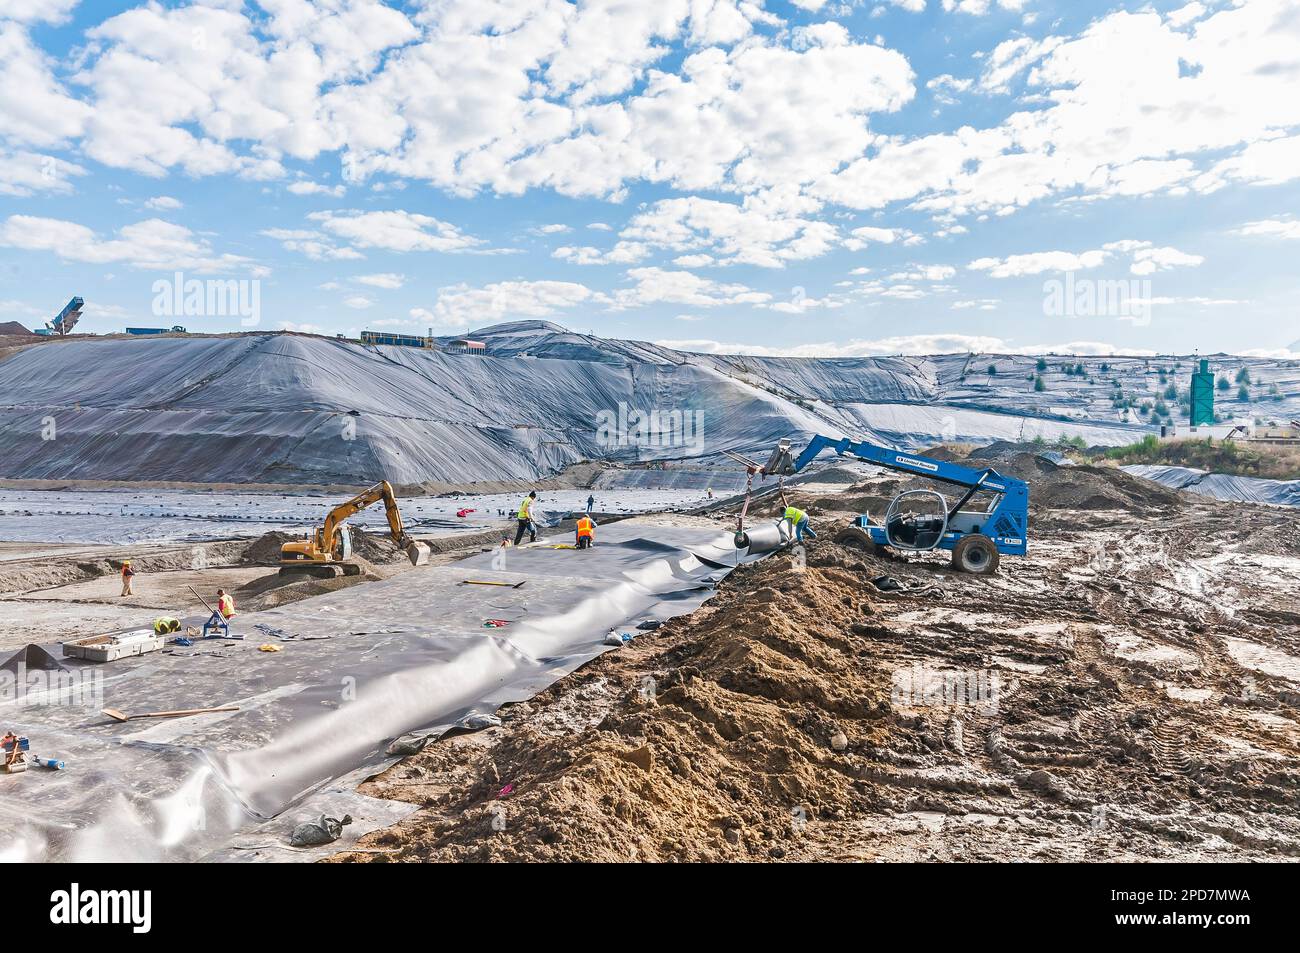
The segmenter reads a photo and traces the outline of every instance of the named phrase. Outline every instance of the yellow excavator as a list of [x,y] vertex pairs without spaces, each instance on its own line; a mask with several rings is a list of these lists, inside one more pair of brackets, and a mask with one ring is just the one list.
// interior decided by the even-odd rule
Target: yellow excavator
[[360,575],[361,567],[350,560],[352,553],[351,535],[346,522],[350,517],[374,503],[383,500],[392,539],[407,555],[413,565],[420,566],[428,563],[431,551],[427,545],[416,541],[406,533],[392,486],[386,481],[381,481],[331,510],[323,523],[304,539],[282,544],[280,574],[304,573],[323,578],[332,578],[341,575]]

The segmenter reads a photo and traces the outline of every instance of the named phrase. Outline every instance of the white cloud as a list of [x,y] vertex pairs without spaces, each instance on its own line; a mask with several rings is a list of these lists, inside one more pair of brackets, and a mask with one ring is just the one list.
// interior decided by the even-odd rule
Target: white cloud
[[0,10],[0,20],[7,19],[28,23],[39,22],[59,23],[67,19],[72,10],[77,6],[80,0],[5,0],[4,6]]
[[849,239],[844,242],[845,246],[852,250],[859,250],[871,243],[890,244],[900,240],[907,244],[916,244],[922,239],[906,229],[869,226],[864,226],[851,230]]
[[633,288],[620,290],[614,294],[614,306],[620,310],[659,303],[670,303],[695,307],[712,307],[731,304],[765,304],[773,298],[770,294],[753,290],[742,284],[720,282],[702,277],[686,271],[675,271],[653,267],[631,268],[626,275],[636,283]]
[[346,191],[346,186],[339,184],[331,186],[308,180],[302,180],[291,183],[286,187],[289,192],[296,195],[327,195],[333,197],[341,197]]
[[1202,3],[1194,1],[1166,14],[1166,21],[1175,27],[1182,27],[1201,17],[1208,11]]
[[552,257],[578,265],[631,264],[642,260],[650,254],[649,248],[643,243],[619,241],[612,249],[604,251],[592,246],[561,246],[552,253]]
[[620,234],[621,239],[647,247],[708,255],[712,263],[753,265],[769,268],[780,268],[790,261],[820,257],[839,243],[838,229],[831,223],[785,214],[765,208],[760,200],[751,199],[739,204],[694,197],[661,200],[632,218]]
[[167,211],[172,211],[177,210],[183,207],[183,203],[179,200],[173,197],[164,195],[150,198],[144,203],[146,207],[152,210]]
[[1051,272],[1081,271],[1097,268],[1121,254],[1130,255],[1130,272],[1139,275],[1148,275],[1156,271],[1179,267],[1195,267],[1205,262],[1202,256],[1186,253],[1168,246],[1155,246],[1150,242],[1129,239],[1106,243],[1102,248],[1079,252],[1051,251],[1012,255],[1005,258],[985,257],[971,261],[966,268],[975,271],[983,271],[995,278],[1012,278]]
[[981,89],[987,92],[1005,92],[1014,78],[1065,42],[1062,37],[1050,36],[1038,41],[1025,36],[1003,41],[987,57],[979,82]]
[[477,288],[460,284],[440,289],[438,298],[432,310],[416,309],[411,312],[413,318],[439,326],[462,328],[474,324],[484,325],[513,317],[544,317],[583,303],[605,301],[604,297],[581,284],[556,281],[504,281]]
[[360,295],[356,295],[345,298],[343,303],[350,308],[361,310],[372,307],[374,303],[372,300]]
[[355,279],[357,282],[371,286],[388,290],[400,289],[405,283],[405,276],[397,273],[377,273],[359,276]]
[[1300,221],[1293,218],[1284,219],[1268,219],[1249,222],[1230,230],[1230,234],[1245,237],[1264,237],[1300,240]]
[[321,228],[362,248],[380,248],[392,251],[405,252],[417,251],[462,252],[482,247],[485,241],[464,234],[455,226],[428,216],[399,210],[368,212],[353,210],[313,212],[307,218],[320,223]]
[[26,151],[10,152],[0,147],[0,193],[15,196],[29,196],[38,191],[65,194],[73,190],[71,177],[87,175],[86,170],[80,166],[55,157]]
[[[1277,2],[1257,0],[1219,9],[1182,31],[1151,10],[1113,12],[1093,22],[1079,36],[1011,39],[991,57],[982,82],[992,89],[1001,89],[1022,71],[1036,106],[1013,112],[1002,124],[982,129],[968,127],[918,138],[895,136],[877,138],[866,154],[813,184],[813,195],[859,208],[877,208],[909,200],[917,210],[958,215],[983,211],[1003,213],[1060,194],[1147,194],[1152,191],[1211,190],[1233,183],[1274,184],[1300,177],[1300,137],[1278,138],[1279,131],[1300,126],[1300,97],[1293,95],[1300,50],[1300,18],[1286,15]],[[1231,154],[1198,173],[1206,159],[1225,150]]]
[[260,234],[281,242],[286,250],[301,253],[313,260],[357,260],[365,258],[362,253],[351,247],[337,245],[329,237],[318,231],[307,229],[293,229],[273,228],[262,230]]
[[555,223],[542,226],[537,230],[543,234],[557,234],[566,233],[572,230],[569,225],[561,223]]
[[927,81],[925,85],[928,90],[932,91],[936,100],[945,104],[955,104],[958,100],[959,94],[967,93],[975,82],[970,78],[957,78],[949,74],[941,74]]
[[[993,0],[942,0],[942,7],[947,12],[958,12],[975,16],[982,16],[988,13],[994,6]],[[1023,8],[1025,0],[997,0],[996,6],[1006,11],[1018,11]]]
[[52,252],[63,260],[97,264],[124,262],[136,268],[164,271],[229,274],[241,273],[257,277],[268,273],[266,268],[243,256],[215,253],[208,242],[186,228],[157,219],[150,219],[122,227],[115,238],[103,238],[84,225],[64,220],[12,214],[0,227],[0,245],[28,250],[43,250]]
[[[0,19],[0,141],[7,140],[12,145],[28,145],[47,148],[60,146],[83,133],[91,111],[87,105],[69,94],[53,75],[53,61],[37,48],[21,24]],[[33,11],[24,18],[35,18],[35,5],[25,1],[20,9]]]
[[1133,261],[1130,267],[1131,273],[1139,275],[1148,275],[1160,270],[1165,270],[1177,267],[1197,267],[1205,261],[1202,256],[1185,253],[1171,247],[1143,247],[1133,250]]
[[956,275],[956,269],[948,265],[912,265],[905,271],[894,273],[889,276],[890,281],[927,281],[931,282],[946,281]]
[[1078,254],[1060,251],[1054,251],[1012,255],[1004,259],[992,257],[980,258],[969,263],[968,268],[977,271],[986,271],[994,278],[1008,278],[1039,274],[1048,271],[1056,272],[1085,270],[1098,267],[1107,260],[1108,254],[1103,250],[1091,250]]

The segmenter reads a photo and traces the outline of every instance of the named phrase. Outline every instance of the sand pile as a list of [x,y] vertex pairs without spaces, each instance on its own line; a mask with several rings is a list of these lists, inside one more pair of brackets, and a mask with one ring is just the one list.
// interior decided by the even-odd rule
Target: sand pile
[[[418,815],[408,825],[380,835],[377,843],[397,846],[396,859],[480,860],[553,859],[605,861],[783,857],[804,818],[844,817],[867,809],[870,799],[855,777],[854,752],[882,743],[888,731],[889,679],[863,656],[866,643],[852,631],[876,612],[863,584],[872,571],[859,557],[826,542],[806,569],[796,570],[787,556],[731,574],[714,600],[690,617],[674,621],[585,670],[606,700],[588,699],[599,723],[562,731],[524,723],[521,716],[546,701],[546,695],[502,714],[520,727],[489,753],[466,759],[468,748],[439,745],[406,762],[417,775],[451,770],[460,778],[440,797],[413,786],[407,794],[439,805],[441,817]],[[616,672],[623,656],[642,655],[637,667],[655,674],[621,680]]]
[[302,539],[304,534],[299,533],[295,534],[278,531],[271,531],[264,534],[249,545],[244,555],[246,564],[257,565],[278,565],[281,558],[281,550],[284,543],[289,541]]

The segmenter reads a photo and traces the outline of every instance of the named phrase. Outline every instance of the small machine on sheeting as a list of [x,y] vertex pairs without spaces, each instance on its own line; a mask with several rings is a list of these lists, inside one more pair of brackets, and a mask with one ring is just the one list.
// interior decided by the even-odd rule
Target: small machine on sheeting
[[26,771],[29,763],[53,770],[64,770],[67,764],[61,760],[36,756],[31,753],[29,739],[25,736],[19,736],[11,731],[0,737],[0,770],[10,774]]
[[[881,546],[903,551],[925,551],[940,549],[951,551],[954,570],[983,575],[996,572],[1000,555],[1024,555],[1027,551],[1029,485],[1023,481],[1000,474],[992,467],[978,470],[952,462],[903,452],[867,442],[816,435],[797,458],[792,455],[789,439],[782,439],[763,466],[738,457],[749,469],[749,481],[735,541],[738,548],[749,547],[753,553],[771,551],[789,543],[787,537],[772,544],[767,526],[746,534],[743,523],[754,475],[785,477],[799,472],[828,448],[843,456],[851,456],[875,466],[965,488],[965,492],[953,504],[937,491],[925,489],[908,490],[893,497],[880,524],[864,513],[836,535],[835,542],[872,551]],[[967,508],[980,493],[990,497],[985,509]]]

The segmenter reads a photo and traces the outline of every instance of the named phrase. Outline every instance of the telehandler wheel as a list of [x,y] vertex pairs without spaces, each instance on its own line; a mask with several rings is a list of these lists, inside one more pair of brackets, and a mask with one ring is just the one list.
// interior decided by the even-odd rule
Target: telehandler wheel
[[849,548],[858,549],[869,555],[879,555],[879,547],[867,531],[857,526],[853,526],[841,530],[834,538],[834,542]]
[[965,536],[957,543],[952,552],[952,566],[958,571],[981,575],[988,575],[996,572],[999,562],[999,554],[993,541],[983,534],[971,534]]

